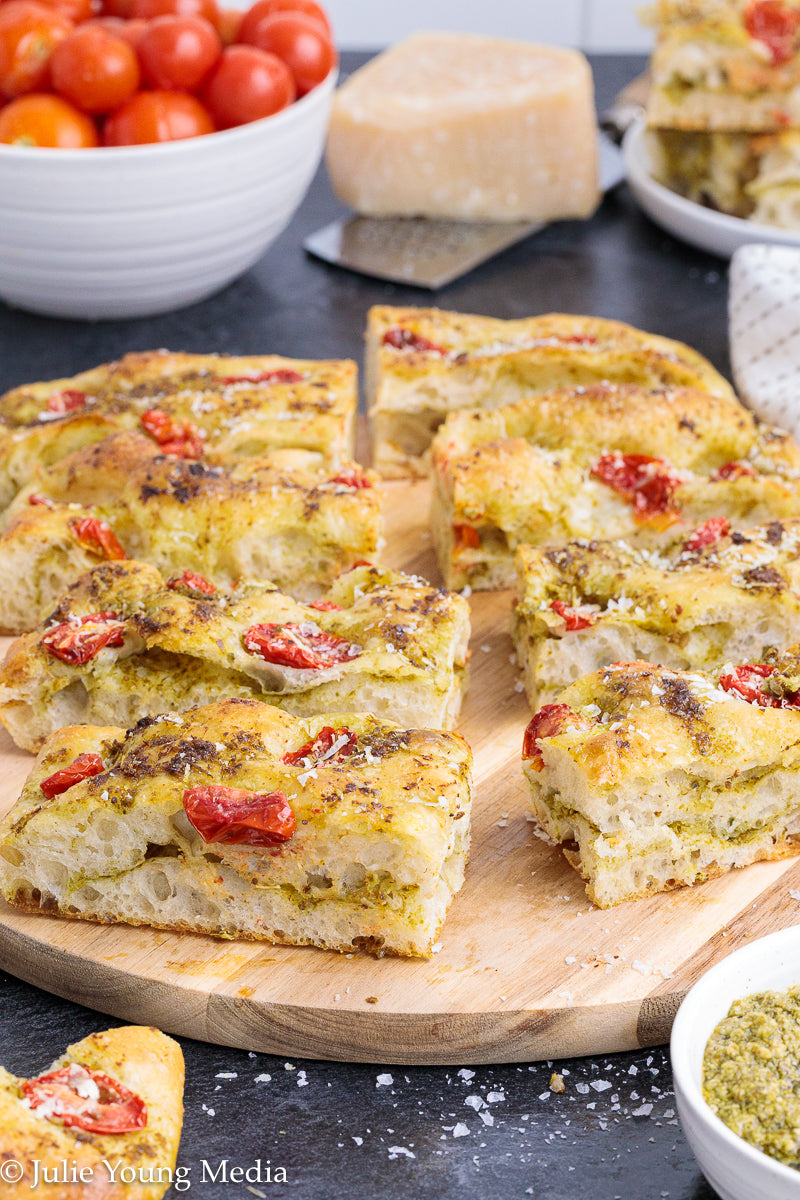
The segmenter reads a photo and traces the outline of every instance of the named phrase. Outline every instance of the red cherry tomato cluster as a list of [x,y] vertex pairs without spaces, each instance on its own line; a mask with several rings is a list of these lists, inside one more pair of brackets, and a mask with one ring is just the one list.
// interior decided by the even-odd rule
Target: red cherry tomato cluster
[[67,148],[118,146],[178,140],[240,125],[276,113],[318,86],[338,61],[326,12],[313,0],[257,0],[246,12],[220,9],[216,0],[0,0],[0,143]]

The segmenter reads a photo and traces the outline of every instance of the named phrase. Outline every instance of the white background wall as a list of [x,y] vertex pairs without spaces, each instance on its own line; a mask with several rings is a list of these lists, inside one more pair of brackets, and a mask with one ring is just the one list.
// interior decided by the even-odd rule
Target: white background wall
[[385,46],[418,29],[456,30],[575,46],[588,51],[615,51],[648,52],[653,36],[640,26],[635,11],[645,0],[487,0],[417,0],[322,0],[332,20],[339,46],[344,49],[367,49]]

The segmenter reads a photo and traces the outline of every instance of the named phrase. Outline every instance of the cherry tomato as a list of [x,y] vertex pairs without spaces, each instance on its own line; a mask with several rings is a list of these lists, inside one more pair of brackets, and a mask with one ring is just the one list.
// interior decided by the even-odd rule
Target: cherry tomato
[[216,381],[225,386],[243,383],[249,384],[270,383],[294,383],[302,381],[304,375],[291,369],[282,368],[250,375],[226,377],[221,377]]
[[269,662],[298,669],[320,670],[351,661],[360,655],[361,647],[340,636],[317,629],[309,630],[295,623],[278,624],[265,623],[254,625],[248,629],[243,638],[245,649]]
[[569,606],[563,601],[557,599],[551,602],[550,607],[555,613],[563,619],[567,632],[583,630],[592,626],[598,618],[598,614],[585,606]]
[[720,467],[711,477],[712,482],[731,480],[736,480],[745,477],[754,477],[756,472],[753,467],[748,463],[739,461],[731,461]]
[[218,29],[223,46],[231,45],[239,40],[239,34],[244,13],[236,9],[222,9],[219,14]]
[[216,0],[132,0],[130,12],[131,16],[148,20],[164,15],[197,16],[203,17],[216,27],[219,21],[219,7]]
[[85,21],[93,17],[100,6],[95,4],[95,0],[38,0],[38,2],[49,9],[54,10],[65,16],[75,24]]
[[90,113],[104,113],[116,108],[132,96],[140,83],[140,71],[136,53],[126,41],[110,34],[102,28],[84,26],[78,28],[58,45],[51,56],[50,71],[54,89],[77,106]]
[[637,518],[643,520],[655,515],[676,516],[672,498],[681,481],[667,460],[646,455],[611,452],[601,456],[591,468],[591,474],[621,495],[632,504]]
[[67,1126],[76,1127],[89,1132],[119,1134],[145,1128],[147,1121],[147,1109],[143,1100],[110,1076],[78,1064],[74,1063],[22,1083],[21,1090],[33,1113]]
[[174,419],[160,409],[149,409],[142,416],[141,423],[146,432],[157,442],[162,453],[180,458],[195,459],[203,455],[203,441],[197,427],[187,420]]
[[112,35],[126,42],[135,49],[142,34],[148,26],[148,22],[142,19],[126,19],[118,16],[104,15],[92,18],[83,24],[83,28],[100,28]]
[[290,69],[276,56],[250,46],[234,45],[225,49],[205,85],[202,97],[220,128],[228,128],[271,115],[288,106],[295,98],[295,89]]
[[257,0],[243,16],[240,41],[251,42],[251,34],[255,34],[263,19],[279,12],[299,13],[317,21],[325,31],[328,37],[332,39],[332,29],[327,15],[321,6],[313,0]]
[[684,550],[693,553],[705,547],[713,545],[722,538],[728,536],[730,529],[730,523],[726,517],[712,517],[696,529],[692,535],[684,543]]
[[19,97],[0,109],[0,143],[57,148],[91,148],[99,145],[97,128],[91,118],[58,96],[40,93],[31,93]]
[[79,755],[69,766],[56,772],[40,782],[40,790],[49,799],[64,792],[79,782],[103,772],[105,768],[102,759],[98,753],[88,752]]
[[798,27],[800,27],[800,12],[779,0],[751,0],[744,12],[744,25],[750,37],[766,46],[770,53],[773,65],[778,66],[790,61],[796,52]]
[[202,17],[164,15],[149,22],[138,43],[137,51],[145,80],[155,88],[194,91],[200,85],[220,56],[222,49],[221,40],[214,26]]
[[263,50],[276,55],[288,65],[294,79],[298,97],[303,96],[325,79],[337,61],[337,55],[330,37],[315,19],[299,12],[278,12],[261,19],[249,37],[240,30],[242,40]]
[[126,19],[131,16],[131,8],[132,0],[102,0],[102,11],[103,15],[111,16]]
[[114,613],[105,611],[70,619],[51,628],[41,637],[41,643],[53,656],[70,665],[81,665],[89,661],[106,646],[118,647],[124,644],[125,625]]
[[25,93],[45,89],[47,82],[49,60],[54,47],[72,31],[74,25],[66,16],[32,0],[10,0],[0,6],[0,92],[9,99]]
[[206,843],[261,845],[278,845],[289,840],[296,830],[295,817],[284,792],[261,793],[218,785],[206,785],[185,789],[183,796],[183,806],[188,818]]
[[76,389],[65,389],[49,396],[46,405],[47,411],[60,414],[80,410],[86,407],[88,396],[84,391]]
[[526,728],[523,741],[522,757],[538,772],[544,768],[544,762],[539,743],[540,739],[554,737],[570,728],[582,731],[586,731],[591,728],[591,721],[568,705],[559,703],[544,705],[536,712]]
[[325,725],[316,736],[301,746],[298,750],[284,754],[282,760],[287,765],[304,764],[304,760],[308,760],[308,765],[314,767],[323,763],[338,763],[351,755],[357,746],[357,735],[346,727],[336,728]]
[[108,117],[103,128],[103,141],[105,146],[119,146],[173,141],[214,132],[215,126],[210,114],[200,101],[187,93],[154,90],[150,92],[139,92]]
[[108,522],[94,517],[83,517],[70,521],[70,526],[77,541],[87,549],[106,559],[115,560],[124,560],[126,556],[125,551]]
[[186,569],[179,575],[171,577],[166,584],[167,589],[174,590],[198,599],[204,596],[215,596],[217,590],[212,583],[196,572]]
[[399,326],[392,326],[383,335],[382,344],[397,350],[427,352],[445,355],[448,350],[407,328]]

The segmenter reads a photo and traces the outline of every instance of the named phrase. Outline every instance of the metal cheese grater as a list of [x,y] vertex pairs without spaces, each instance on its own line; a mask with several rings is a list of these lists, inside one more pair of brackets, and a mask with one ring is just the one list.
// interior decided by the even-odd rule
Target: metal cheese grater
[[[472,223],[414,217],[382,218],[351,216],[334,222],[315,232],[304,241],[305,250],[322,260],[379,279],[435,290],[464,275],[475,267],[542,228],[541,224],[525,222],[505,223]],[[600,135],[601,189],[607,192],[625,177],[620,152],[604,135]]]

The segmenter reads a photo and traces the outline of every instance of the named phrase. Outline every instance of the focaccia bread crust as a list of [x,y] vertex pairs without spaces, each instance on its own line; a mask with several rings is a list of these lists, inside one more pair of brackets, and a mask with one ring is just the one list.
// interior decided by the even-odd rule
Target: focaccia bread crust
[[[186,569],[202,574],[220,587],[235,586],[243,580],[269,580],[308,599],[319,595],[341,571],[374,557],[382,542],[380,502],[368,476],[355,463],[338,468],[335,474],[320,472],[301,450],[277,452],[268,460],[239,462],[228,468],[159,455],[148,437],[122,432],[72,454],[37,475],[7,510],[5,527],[0,537],[0,577],[9,581],[0,594],[0,628],[19,633],[36,625],[53,608],[59,597],[79,576],[108,557],[129,557],[146,561],[168,574]],[[121,549],[110,551],[83,537],[81,519],[88,517],[107,522]]]
[[532,816],[546,837],[560,843],[568,860],[587,881],[587,895],[601,908],[705,880],[736,867],[800,853],[800,647],[795,647],[759,670],[728,664],[715,674],[682,673],[648,663],[618,663],[583,677],[559,695],[557,703],[540,708],[526,731],[522,765],[530,788]]
[[642,387],[691,386],[733,400],[731,385],[698,353],[681,343],[642,331],[617,321],[559,313],[515,320],[461,314],[435,309],[377,306],[369,310],[366,337],[366,395],[372,431],[375,468],[387,477],[427,473],[427,452],[435,431],[450,411],[472,408],[495,409],[536,393],[605,381],[636,384]]
[[[274,355],[242,357],[177,353],[159,350],[133,353],[72,377],[20,386],[0,396],[0,509],[6,506],[39,466],[49,466],[74,451],[120,430],[133,431],[191,442],[184,457],[259,458],[277,449],[296,448],[317,452],[327,467],[353,458],[354,421],[357,404],[357,371],[353,361],[293,360]],[[173,429],[161,427],[151,418],[154,411],[172,421]]]
[[651,126],[689,130],[774,132],[800,124],[800,7],[795,0],[783,0],[779,8],[790,16],[788,22],[769,20],[770,0],[736,0],[732,2],[696,4],[660,3],[650,9],[649,20],[658,27],[656,46],[650,62],[651,90],[646,111]]
[[[257,701],[230,699],[179,714],[143,719],[132,730],[86,726],[66,727],[49,738],[15,806],[0,825],[0,888],[9,903],[25,911],[342,950],[429,956],[450,901],[462,883],[469,837],[471,753],[458,734],[400,727],[364,714],[301,719]],[[238,788],[267,798],[279,792],[293,814],[291,835],[279,844],[255,845],[203,840],[185,813],[188,789]],[[46,800],[39,785],[86,753],[100,755],[104,770]]]
[[716,519],[657,553],[619,541],[579,541],[560,546],[521,546],[516,557],[518,584],[512,626],[518,660],[524,669],[527,694],[533,706],[550,701],[580,676],[613,662],[646,659],[677,670],[710,671],[728,661],[758,661],[768,651],[800,640],[800,517],[741,532]]
[[[43,626],[10,645],[0,676],[0,720],[20,746],[37,751],[45,737],[62,726],[80,723],[130,725],[143,716],[208,703],[221,695],[260,699],[299,715],[362,711],[408,726],[451,727],[457,716],[465,683],[470,610],[464,598],[429,586],[419,579],[377,567],[360,566],[338,578],[322,601],[304,605],[267,584],[249,584],[232,593],[211,589],[205,580],[177,575],[167,582],[152,565],[128,561],[100,565],[73,585]],[[47,646],[48,634],[98,612],[123,625],[118,645],[102,647],[84,662],[66,661]],[[269,625],[276,651],[247,649],[248,630]],[[324,660],[328,645],[334,647],[331,662]]]
[[657,546],[692,530],[710,517],[723,516],[741,526],[800,514],[800,450],[785,432],[759,425],[735,400],[684,387],[652,392],[630,385],[600,384],[533,397],[491,412],[451,413],[433,443],[434,497],[432,519],[440,565],[448,587],[494,588],[514,585],[513,557],[519,545],[563,542],[579,538],[632,539],[636,545]]
[[[64,1124],[32,1111],[21,1088],[25,1081],[0,1067],[0,1163],[10,1159],[22,1165],[24,1173],[17,1182],[0,1181],[0,1200],[18,1200],[22,1194],[41,1200],[90,1200],[160,1200],[170,1186],[181,1134],[183,1111],[184,1061],[179,1044],[154,1028],[127,1026],[94,1033],[72,1045],[48,1069],[52,1071],[73,1064],[104,1074],[145,1102],[147,1122],[143,1129],[120,1133],[98,1133]],[[76,1172],[85,1171],[83,1183],[45,1182],[44,1169],[63,1178],[65,1166],[68,1172],[74,1167]],[[118,1164],[134,1169],[136,1182],[122,1184]],[[105,1161],[111,1164],[115,1174],[110,1176]]]

